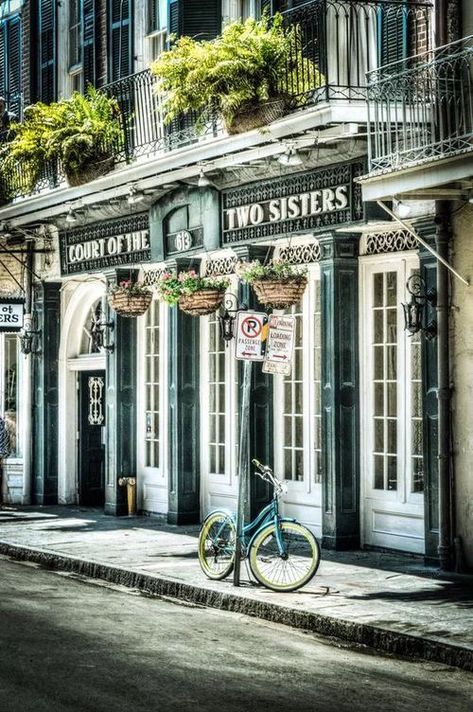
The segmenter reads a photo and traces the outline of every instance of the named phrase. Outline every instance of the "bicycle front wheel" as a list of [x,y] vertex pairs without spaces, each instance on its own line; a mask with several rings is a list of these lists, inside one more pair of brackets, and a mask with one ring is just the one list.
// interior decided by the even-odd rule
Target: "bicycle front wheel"
[[287,592],[297,590],[309,582],[316,572],[320,562],[320,549],[317,541],[311,532],[305,527],[296,522],[282,521],[279,525],[279,531],[284,550],[282,554],[279,547],[275,525],[270,524],[263,528],[254,538],[249,554],[250,567],[253,574],[260,583],[273,590]]
[[229,514],[217,511],[210,514],[205,520],[200,531],[198,547],[198,556],[200,565],[205,575],[210,579],[219,580],[228,576],[233,569],[234,564],[236,533],[235,525]]

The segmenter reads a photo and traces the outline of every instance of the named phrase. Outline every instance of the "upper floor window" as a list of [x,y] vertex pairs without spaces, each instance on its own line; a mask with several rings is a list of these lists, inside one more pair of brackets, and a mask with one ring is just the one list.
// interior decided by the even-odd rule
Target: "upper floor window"
[[38,50],[36,69],[37,67],[37,73],[36,94],[38,99],[46,103],[50,103],[56,99],[56,26],[57,22],[56,17],[57,4],[55,0],[38,0],[37,28],[39,40],[37,46]]
[[22,103],[22,53],[21,38],[22,34],[20,16],[18,15],[11,15],[2,20],[1,10],[4,8],[0,4],[0,95],[5,97],[8,111],[19,117],[21,113]]
[[108,13],[108,35],[109,47],[108,54],[109,72],[108,71],[109,81],[115,81],[132,74],[133,70],[133,4],[132,0],[109,0]]
[[100,56],[100,47],[102,43],[98,33],[96,37],[96,23],[95,0],[70,0],[69,7],[69,69],[73,91],[83,91],[88,84],[97,85],[97,56]]

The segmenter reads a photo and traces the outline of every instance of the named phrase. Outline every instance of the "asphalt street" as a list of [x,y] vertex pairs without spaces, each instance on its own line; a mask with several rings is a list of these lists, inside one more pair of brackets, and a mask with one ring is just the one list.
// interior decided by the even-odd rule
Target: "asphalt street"
[[473,674],[434,663],[410,662],[334,645],[309,633],[235,614],[178,603],[71,575],[49,572],[36,566],[0,559],[0,712],[125,711],[243,711],[320,712],[331,711],[370,712],[445,712],[470,712],[473,708]]

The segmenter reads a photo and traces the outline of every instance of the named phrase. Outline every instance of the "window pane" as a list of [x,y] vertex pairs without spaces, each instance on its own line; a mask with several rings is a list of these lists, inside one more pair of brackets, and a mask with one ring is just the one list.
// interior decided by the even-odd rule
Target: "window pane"
[[146,313],[145,332],[145,393],[146,415],[145,423],[146,455],[145,466],[150,467],[160,467],[159,450],[160,433],[159,429],[160,417],[159,378],[160,364],[159,341],[160,325],[159,321],[160,315],[159,304],[155,299]]
[[16,335],[5,335],[4,341],[5,353],[5,366],[4,381],[5,385],[4,404],[4,418],[9,437],[10,456],[18,455],[17,420],[18,384],[18,352],[17,339]]
[[374,464],[374,489],[384,489],[384,457],[379,455],[375,455],[373,460]]

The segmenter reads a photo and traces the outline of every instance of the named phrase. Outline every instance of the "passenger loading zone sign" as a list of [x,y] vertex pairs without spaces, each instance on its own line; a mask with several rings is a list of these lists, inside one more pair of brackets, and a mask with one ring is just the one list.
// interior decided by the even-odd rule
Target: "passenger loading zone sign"
[[263,361],[267,335],[267,328],[268,316],[264,313],[243,311],[238,313],[237,317],[236,340],[236,348],[235,355],[238,360]]
[[295,323],[295,316],[285,316],[271,315],[269,319],[267,344],[262,371],[266,373],[288,375],[291,373],[294,349]]

